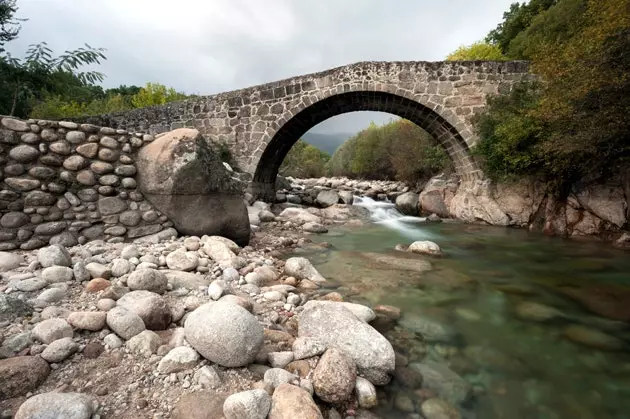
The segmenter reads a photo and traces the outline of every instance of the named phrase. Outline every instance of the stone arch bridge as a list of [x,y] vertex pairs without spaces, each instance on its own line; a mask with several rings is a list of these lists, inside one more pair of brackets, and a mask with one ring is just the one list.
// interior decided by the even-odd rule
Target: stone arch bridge
[[484,107],[488,96],[509,90],[514,83],[529,77],[527,61],[499,62],[471,61],[467,62],[363,62],[239,90],[191,99],[154,107],[89,118],[87,122],[109,127],[154,134],[182,127],[196,128],[212,143],[226,144],[239,170],[252,174],[252,193],[260,198],[273,198],[275,194],[275,180],[280,165],[293,144],[312,127],[330,117],[351,111],[378,111],[387,112],[412,121],[427,131],[443,146],[453,161],[459,175],[464,181],[481,178],[482,174],[468,152],[476,141],[471,122],[472,116]]

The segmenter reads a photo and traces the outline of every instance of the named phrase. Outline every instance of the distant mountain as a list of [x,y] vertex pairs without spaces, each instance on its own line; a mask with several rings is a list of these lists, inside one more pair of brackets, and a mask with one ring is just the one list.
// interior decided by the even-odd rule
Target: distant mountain
[[308,143],[326,152],[332,156],[332,155],[339,146],[355,134],[345,133],[331,133],[327,134],[311,132],[308,132],[302,136],[302,139]]

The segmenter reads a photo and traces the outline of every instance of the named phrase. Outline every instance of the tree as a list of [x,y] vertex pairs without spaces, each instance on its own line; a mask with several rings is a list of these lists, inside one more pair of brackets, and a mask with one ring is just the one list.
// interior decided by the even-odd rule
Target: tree
[[300,139],[296,143],[291,149],[283,161],[279,171],[282,176],[290,176],[302,178],[320,177],[325,174],[325,165],[331,157],[326,153]]
[[468,46],[461,46],[456,50],[447,56],[445,60],[452,61],[486,60],[491,61],[502,61],[507,59],[503,54],[500,48],[496,45],[483,42],[476,42]]
[[79,71],[82,66],[93,64],[97,64],[106,59],[103,48],[94,48],[86,44],[84,48],[66,51],[62,55],[55,57],[46,42],[29,46],[24,59],[18,59],[7,54],[0,57],[0,69],[1,73],[0,96],[4,98],[0,103],[0,113],[26,117],[32,100],[44,97],[47,94],[57,94],[66,93],[68,89],[75,87],[84,88],[104,79],[104,75],[96,71]]
[[[499,23],[495,29],[489,32],[485,40],[488,43],[498,46],[502,54],[508,55],[509,46],[512,40],[530,26],[533,19],[539,14],[545,11],[557,3],[559,0],[532,0],[528,2],[518,3],[512,3],[509,10],[503,14],[503,22]],[[523,58],[516,56],[510,56],[510,58],[517,59]]]
[[5,43],[17,38],[19,32],[21,28],[19,22],[25,20],[16,18],[14,16],[18,9],[16,5],[16,0],[0,0],[0,53],[5,52],[3,47]]
[[136,94],[131,99],[132,105],[137,108],[159,105],[174,101],[186,99],[187,95],[177,92],[172,88],[168,88],[162,84],[149,82]]

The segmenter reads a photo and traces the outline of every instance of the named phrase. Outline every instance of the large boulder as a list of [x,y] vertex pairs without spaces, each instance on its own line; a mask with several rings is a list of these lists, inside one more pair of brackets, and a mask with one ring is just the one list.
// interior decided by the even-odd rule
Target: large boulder
[[398,211],[405,215],[415,216],[419,214],[418,207],[418,194],[411,192],[407,192],[398,196],[395,201],[396,207]]
[[419,196],[418,203],[420,212],[424,215],[436,214],[442,218],[446,218],[450,215],[448,210],[450,203],[456,192],[458,187],[456,180],[452,179],[446,179],[444,175],[441,174],[430,179],[425,186]]
[[303,337],[311,337],[317,339],[327,347],[337,347],[356,363],[359,374],[377,385],[386,385],[390,379],[389,375],[394,371],[395,359],[393,347],[382,335],[369,325],[359,319],[348,309],[341,304],[320,304],[310,300],[298,317],[298,336]]
[[250,226],[246,207],[241,196],[241,186],[231,178],[219,158],[215,155],[209,142],[195,129],[181,128],[164,134],[140,150],[136,163],[138,183],[141,191],[150,202],[173,222],[175,227],[181,234],[197,236],[216,234],[227,237],[242,245],[247,245],[250,235]]
[[254,316],[241,306],[225,302],[206,303],[191,313],[186,320],[184,327],[186,339],[200,354],[209,360],[225,367],[240,367],[251,363],[255,358],[263,342],[264,334],[263,329]]
[[621,228],[627,222],[626,217],[627,206],[623,188],[616,185],[600,185],[595,184],[579,189],[574,186],[574,192],[578,202],[586,209],[600,218]]

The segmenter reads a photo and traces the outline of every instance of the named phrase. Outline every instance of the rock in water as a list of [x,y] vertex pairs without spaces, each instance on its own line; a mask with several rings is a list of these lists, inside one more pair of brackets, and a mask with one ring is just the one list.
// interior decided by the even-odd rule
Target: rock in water
[[407,313],[399,322],[400,325],[405,328],[413,331],[422,335],[427,342],[447,342],[452,340],[455,335],[454,331],[447,327],[437,322],[427,318],[426,317],[411,313]]
[[307,279],[317,283],[326,282],[325,278],[314,268],[309,260],[303,257],[292,257],[286,261],[284,269],[284,273],[288,276],[292,276],[298,279]]
[[7,399],[23,395],[39,386],[46,378],[50,372],[50,368],[47,362],[40,357],[32,356],[19,356],[0,360],[0,381],[2,384],[0,387],[0,399]]
[[339,403],[349,399],[355,386],[356,378],[356,367],[353,360],[348,357],[342,352],[335,348],[331,348],[326,351],[317,364],[312,379],[314,391],[320,399],[330,403]]
[[18,410],[14,419],[46,419],[50,418],[77,419],[90,419],[95,409],[94,403],[90,397],[84,394],[76,393],[64,393],[50,392],[36,395],[30,398],[23,403]]
[[275,389],[272,399],[271,409],[269,413],[268,419],[323,419],[323,416],[309,393],[305,390],[299,387],[288,384],[282,384]]
[[434,256],[439,256],[443,255],[441,248],[436,243],[429,241],[416,241],[409,246],[408,251],[419,254],[424,254]]
[[518,304],[515,309],[516,316],[523,320],[527,320],[540,322],[544,322],[556,319],[564,318],[565,316],[560,310],[546,305],[534,302],[525,301]]
[[413,216],[417,216],[419,212],[418,209],[419,200],[418,199],[418,194],[411,192],[407,192],[402,194],[397,197],[395,202],[397,210],[403,214]]
[[339,304],[319,304],[310,300],[298,317],[298,336],[303,337],[311,337],[320,341],[327,347],[336,347],[340,349],[355,362],[360,374],[376,385],[386,385],[390,379],[389,375],[394,371],[395,363],[394,351],[390,343],[372,327],[357,318],[351,311]]
[[579,325],[569,325],[563,331],[563,335],[570,340],[576,343],[589,347],[602,350],[613,351],[622,350],[625,346],[623,341],[613,336],[607,334],[595,329]]
[[237,305],[224,302],[216,302],[203,305],[188,315],[184,328],[187,341],[203,356],[209,360],[225,367],[239,367],[251,363],[255,358],[263,342],[263,329],[254,316],[245,309]]
[[174,223],[176,229],[182,234],[197,236],[208,235],[220,235],[231,239],[241,245],[247,245],[250,235],[250,227],[247,209],[240,195],[242,187],[232,179],[206,139],[196,129],[180,128],[165,134],[141,149],[136,162],[138,183],[141,191],[151,203]]
[[257,389],[233,394],[224,401],[223,410],[226,419],[266,419],[271,407],[271,398],[265,390]]
[[423,363],[416,363],[410,364],[410,368],[422,376],[422,385],[438,393],[439,396],[450,403],[456,405],[466,400],[469,396],[471,388],[467,381],[451,370],[445,365],[430,361]]
[[441,399],[437,398],[432,398],[423,402],[421,406],[421,411],[425,418],[430,419],[460,419],[461,415],[457,409],[445,401]]

